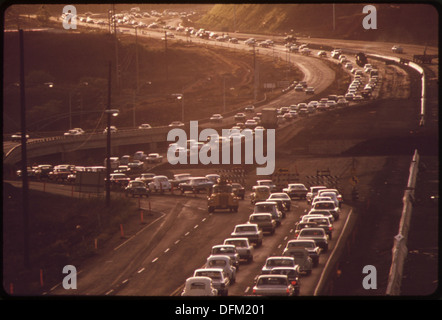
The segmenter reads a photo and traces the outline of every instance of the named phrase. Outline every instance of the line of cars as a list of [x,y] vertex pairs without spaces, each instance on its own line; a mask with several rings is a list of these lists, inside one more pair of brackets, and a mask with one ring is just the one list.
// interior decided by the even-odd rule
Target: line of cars
[[[299,295],[301,280],[301,275],[310,275],[313,268],[318,266],[321,253],[328,251],[328,243],[332,238],[333,226],[333,222],[339,218],[340,211],[340,207],[343,201],[342,196],[337,189],[330,189],[325,186],[312,186],[309,191],[303,184],[292,184],[298,192],[292,196],[305,200],[311,204],[311,210],[305,215],[301,216],[299,221],[295,224],[295,231],[294,238],[288,241],[281,255],[273,256],[269,256],[266,260],[261,270],[261,274],[256,276],[254,285],[252,291],[252,295],[265,296],[277,295],[280,296],[294,296]],[[284,191],[290,190],[290,183],[289,186]]]
[[[235,282],[236,274],[239,270],[241,261],[252,262],[254,250],[262,245],[263,237],[264,233],[274,234],[276,228],[281,225],[282,220],[285,216],[285,212],[291,207],[285,203],[290,203],[290,198],[284,194],[276,193],[266,201],[262,201],[255,203],[253,212],[250,215],[248,220],[244,223],[236,225],[229,238],[225,239],[223,243],[212,246],[210,254],[205,265],[201,268],[196,269],[193,275],[186,280],[181,296],[199,296],[228,295],[229,286]],[[262,186],[269,190],[270,186]]]

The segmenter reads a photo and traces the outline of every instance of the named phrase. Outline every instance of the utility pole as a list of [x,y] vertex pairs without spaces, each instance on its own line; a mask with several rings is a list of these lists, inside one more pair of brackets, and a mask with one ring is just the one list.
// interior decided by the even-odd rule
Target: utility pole
[[24,49],[23,30],[19,29],[20,55],[20,92],[21,114],[21,157],[22,155],[21,163],[22,185],[22,200],[23,220],[24,252],[23,250],[24,258],[24,264],[25,268],[30,268],[29,249],[29,198],[28,194],[29,186],[28,182],[27,159],[27,149],[26,142],[27,144],[26,129],[26,107],[25,94]]
[[[116,59],[115,57],[116,71],[116,87],[118,91],[120,86],[120,81],[119,62],[118,41],[117,34],[116,19],[113,19],[114,36],[115,44],[115,51]],[[115,4],[112,4],[112,9],[114,17],[115,15]]]
[[105,186],[106,190],[106,200],[105,198],[107,208],[110,208],[110,185],[111,163],[110,159],[111,155],[111,133],[110,122],[111,116],[112,116],[110,112],[111,106],[111,62],[109,62],[109,66],[108,87],[108,93],[107,116],[107,138],[106,151],[107,155],[106,160],[106,182]]
[[168,67],[168,55],[167,38],[167,31],[164,32],[165,36],[165,52],[166,68],[166,86],[169,80]]

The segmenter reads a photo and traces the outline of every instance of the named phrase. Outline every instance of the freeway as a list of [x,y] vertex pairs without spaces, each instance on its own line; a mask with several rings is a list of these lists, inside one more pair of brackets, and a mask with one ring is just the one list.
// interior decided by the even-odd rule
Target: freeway
[[[150,199],[155,205],[152,217],[140,230],[122,239],[117,239],[114,247],[88,262],[81,270],[78,291],[68,293],[59,286],[53,289],[49,294],[61,295],[65,294],[92,295],[161,296],[179,295],[184,281],[195,269],[203,264],[212,245],[218,244],[231,233],[234,225],[245,221],[251,210],[251,205],[245,199],[238,213],[220,213],[208,214],[205,207],[206,201],[203,196],[186,195],[182,196],[166,195],[162,196],[154,196]],[[287,241],[291,238],[293,224],[308,207],[304,202],[296,202],[296,204],[275,235],[265,237],[264,246],[256,250],[255,261],[248,265],[241,265],[236,284],[231,287],[230,295],[241,296],[250,294],[254,276],[258,274],[266,257],[270,255],[279,254]],[[322,256],[321,265],[308,277],[302,278],[301,295],[309,296],[313,294],[322,270],[330,253]],[[330,248],[334,247],[347,217],[352,207],[344,206],[343,219],[336,223],[334,239]],[[317,74],[317,70],[311,74],[312,78]]]

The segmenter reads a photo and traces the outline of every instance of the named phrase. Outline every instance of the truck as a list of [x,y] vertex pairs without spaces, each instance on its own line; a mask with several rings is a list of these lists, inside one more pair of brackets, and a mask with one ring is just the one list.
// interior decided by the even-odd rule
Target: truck
[[277,108],[263,108],[262,110],[261,123],[262,126],[267,129],[275,129],[278,127]]
[[210,191],[210,195],[208,197],[208,212],[213,213],[217,209],[227,209],[234,212],[238,212],[239,201],[235,194],[232,185],[224,177],[220,177],[219,181],[213,185]]

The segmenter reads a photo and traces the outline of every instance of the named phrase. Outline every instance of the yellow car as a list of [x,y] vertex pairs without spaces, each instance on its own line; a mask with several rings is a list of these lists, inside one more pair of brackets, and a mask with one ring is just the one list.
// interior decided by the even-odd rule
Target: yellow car
[[264,201],[266,201],[269,197],[271,193],[270,188],[269,186],[265,186],[261,185],[262,186],[253,186],[251,196],[251,203],[254,204],[257,202]]

